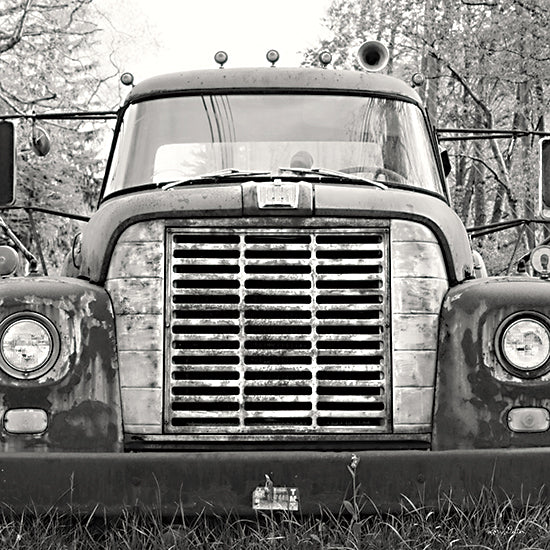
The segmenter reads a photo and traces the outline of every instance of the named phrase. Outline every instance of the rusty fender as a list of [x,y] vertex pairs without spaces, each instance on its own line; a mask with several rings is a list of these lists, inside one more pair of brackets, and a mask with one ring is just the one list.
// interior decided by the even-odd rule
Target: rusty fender
[[550,446],[550,432],[534,433],[519,433],[511,431],[507,424],[508,411],[516,407],[543,407],[550,410],[550,373],[531,379],[523,379],[509,373],[499,360],[497,352],[498,343],[495,337],[499,326],[510,316],[522,312],[539,314],[550,319],[550,282],[522,277],[505,277],[481,279],[459,285],[450,290],[444,301],[441,318],[435,400],[433,449],[477,449]]
[[[102,288],[72,278],[36,278],[13,278],[0,281],[0,324],[14,314],[21,313],[41,314],[52,323],[59,335],[59,352],[51,368],[39,378],[27,380],[14,378],[3,371],[0,357],[0,395],[1,443],[3,451],[120,451],[122,438],[121,415],[114,320],[109,297]],[[7,432],[4,420],[6,412],[15,409],[40,409],[47,412],[47,430],[38,434],[15,434]]]

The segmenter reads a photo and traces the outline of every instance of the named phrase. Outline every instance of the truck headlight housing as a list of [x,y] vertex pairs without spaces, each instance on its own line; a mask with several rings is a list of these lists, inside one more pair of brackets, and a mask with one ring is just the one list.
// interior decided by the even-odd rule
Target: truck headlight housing
[[545,317],[527,313],[515,315],[505,320],[497,332],[497,348],[500,360],[505,368],[514,375],[529,378],[539,376],[545,373],[550,366],[550,322]]
[[59,353],[60,343],[59,334],[52,322],[42,315],[32,312],[21,312],[10,316],[0,324],[0,367],[10,376],[21,379],[30,379],[37,378],[49,371],[57,359]]

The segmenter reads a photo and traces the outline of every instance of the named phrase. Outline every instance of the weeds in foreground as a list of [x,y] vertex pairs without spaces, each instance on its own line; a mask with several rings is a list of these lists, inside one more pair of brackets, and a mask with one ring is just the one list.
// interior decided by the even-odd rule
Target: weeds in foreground
[[168,523],[152,513],[140,511],[126,512],[116,519],[91,517],[85,518],[54,512],[37,516],[26,514],[17,518],[6,516],[0,519],[0,547],[21,550],[81,550],[101,548],[115,549],[188,550],[244,549],[259,550],[295,549],[299,550],[416,549],[550,549],[550,507],[543,504],[514,508],[507,504],[494,507],[485,499],[476,503],[479,507],[466,511],[448,503],[447,509],[436,511],[405,504],[399,514],[378,514],[354,518],[348,514],[305,518],[292,515],[261,515],[251,519],[203,516],[193,517],[178,517]]
[[257,550],[294,549],[298,550],[419,549],[519,549],[530,550],[550,548],[550,505],[541,503],[512,506],[512,501],[498,504],[489,490],[463,508],[453,504],[450,499],[443,499],[438,511],[418,506],[404,499],[401,511],[395,514],[376,513],[364,516],[362,509],[366,502],[357,483],[355,493],[344,503],[340,514],[325,513],[316,517],[305,517],[289,514],[262,514],[252,518],[219,517],[203,515],[187,516],[179,514],[170,521],[164,520],[152,511],[125,511],[117,518],[91,516],[81,517],[54,511],[42,514],[27,513],[19,516],[7,514],[0,516],[0,548],[19,550],[81,550],[101,548],[115,549],[186,550],[246,549]]

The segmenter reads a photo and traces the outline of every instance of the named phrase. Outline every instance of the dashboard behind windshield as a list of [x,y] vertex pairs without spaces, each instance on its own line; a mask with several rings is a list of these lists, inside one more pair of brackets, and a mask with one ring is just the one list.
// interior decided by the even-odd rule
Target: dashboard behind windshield
[[313,168],[336,170],[390,184],[411,186],[438,193],[444,193],[423,115],[417,105],[394,99],[353,95],[261,94],[220,94],[155,99],[131,105],[125,112],[107,180],[105,195],[149,184],[161,184],[195,178],[222,170],[267,171],[276,175],[280,167]]

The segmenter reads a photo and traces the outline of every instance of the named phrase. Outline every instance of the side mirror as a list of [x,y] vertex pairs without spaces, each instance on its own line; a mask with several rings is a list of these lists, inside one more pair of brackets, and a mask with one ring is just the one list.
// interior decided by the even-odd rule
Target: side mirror
[[10,246],[4,245],[0,247],[0,277],[6,277],[12,275],[17,269],[19,265],[19,254]]
[[43,128],[39,127],[33,125],[31,141],[31,145],[34,152],[37,156],[42,157],[46,156],[50,152],[51,144],[50,139],[47,133]]
[[451,163],[448,151],[444,148],[440,146],[440,155],[442,163],[444,174],[446,178],[450,173],[451,171]]
[[539,141],[540,160],[539,189],[539,215],[544,219],[550,219],[550,138],[546,137]]
[[15,200],[15,177],[16,169],[15,146],[15,129],[13,123],[6,121],[0,121],[0,206],[8,206],[13,204]]

